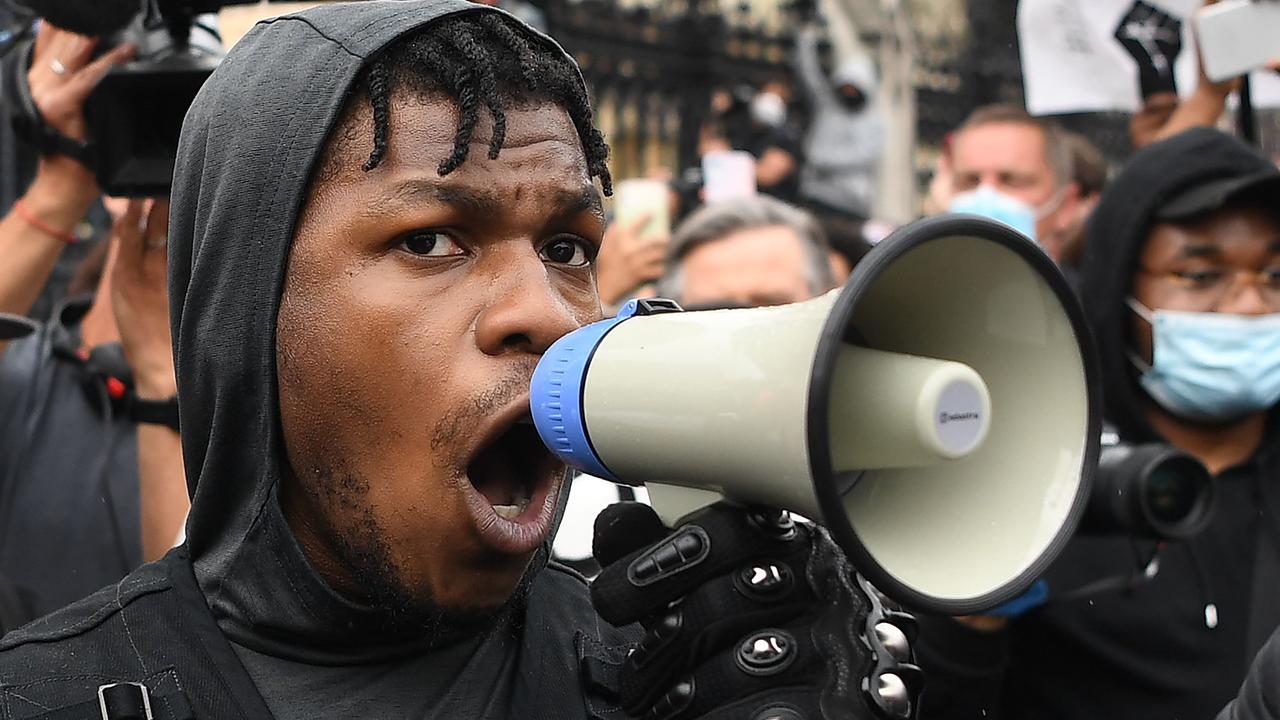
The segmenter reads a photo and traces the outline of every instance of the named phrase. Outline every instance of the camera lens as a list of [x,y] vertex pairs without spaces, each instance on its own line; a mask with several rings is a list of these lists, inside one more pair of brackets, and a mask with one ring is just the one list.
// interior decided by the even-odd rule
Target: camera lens
[[1081,523],[1081,531],[1090,534],[1125,534],[1135,537],[1167,541],[1187,539],[1199,533],[1211,519],[1214,496],[1212,478],[1207,469],[1191,455],[1165,444],[1149,443],[1140,445],[1113,445],[1102,449],[1089,503]]
[[1194,511],[1200,495],[1199,479],[1196,466],[1189,467],[1179,458],[1174,458],[1161,464],[1152,471],[1144,488],[1145,502],[1152,519],[1160,523],[1175,524],[1185,521]]

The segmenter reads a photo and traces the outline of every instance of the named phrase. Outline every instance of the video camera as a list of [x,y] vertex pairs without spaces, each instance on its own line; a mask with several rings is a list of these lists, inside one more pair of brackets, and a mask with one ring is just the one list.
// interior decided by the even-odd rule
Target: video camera
[[24,7],[52,25],[81,34],[100,37],[97,54],[128,41],[139,47],[135,59],[112,69],[94,90],[84,105],[89,132],[88,142],[81,145],[56,133],[43,122],[26,82],[33,46],[31,37],[12,47],[0,61],[0,75],[5,87],[3,97],[18,133],[43,151],[71,155],[94,171],[104,194],[119,196],[161,196],[169,193],[182,119],[200,87],[225,54],[213,15],[222,5],[241,4],[249,0],[19,0]]
[[1119,534],[1141,539],[1164,541],[1190,539],[1203,530],[1211,520],[1214,501],[1214,489],[1209,471],[1194,457],[1167,444],[1153,443],[1134,445],[1121,443],[1114,435],[1104,435],[1098,466],[1088,504],[1079,529],[1082,534],[1094,535]]

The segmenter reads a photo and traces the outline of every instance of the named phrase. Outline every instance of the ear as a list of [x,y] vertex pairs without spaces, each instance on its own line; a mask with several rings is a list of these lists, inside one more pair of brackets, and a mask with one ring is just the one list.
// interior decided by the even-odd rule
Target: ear
[[1048,232],[1038,240],[1046,251],[1055,262],[1061,262],[1066,243],[1065,238],[1070,230],[1079,220],[1080,202],[1078,185],[1073,182],[1067,185],[1063,190],[1057,208],[1044,219],[1048,225]]
[[1064,187],[1058,209],[1053,214],[1053,228],[1056,235],[1067,229],[1078,221],[1081,208],[1080,191],[1078,183],[1072,182]]

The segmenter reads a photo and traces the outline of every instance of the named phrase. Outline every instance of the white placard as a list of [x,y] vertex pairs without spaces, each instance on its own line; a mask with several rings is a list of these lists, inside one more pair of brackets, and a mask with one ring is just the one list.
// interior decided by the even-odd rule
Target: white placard
[[[1135,0],[1020,0],[1017,19],[1027,110],[1035,115],[1104,111],[1137,111],[1141,103],[1137,62],[1116,38],[1117,30],[1135,5]],[[1148,4],[1181,24],[1181,48],[1173,67],[1178,91],[1185,96],[1194,90],[1198,80],[1195,45],[1190,14],[1201,6],[1201,0],[1144,0]],[[1254,107],[1280,107],[1280,78],[1274,72],[1260,71],[1251,75]],[[1155,50],[1155,39],[1167,40],[1168,24],[1128,22],[1128,33]]]

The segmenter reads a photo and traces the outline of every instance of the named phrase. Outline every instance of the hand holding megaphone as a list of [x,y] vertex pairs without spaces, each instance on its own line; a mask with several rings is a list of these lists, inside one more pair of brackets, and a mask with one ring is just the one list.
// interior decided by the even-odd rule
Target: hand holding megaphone
[[853,570],[845,556],[821,527],[793,522],[785,512],[745,509],[726,503],[717,503],[685,518],[673,532],[663,524],[648,505],[621,502],[602,511],[596,523],[594,552],[603,569],[591,586],[593,604],[602,617],[618,626],[639,622],[647,632],[622,663],[621,705],[630,717],[717,720],[764,718],[823,720],[889,718],[900,720],[914,716],[923,681],[920,669],[910,663],[915,624],[910,616],[886,609],[875,592]]
[[889,596],[914,609],[957,615],[979,612],[1015,597],[1040,575],[1076,529],[1097,460],[1100,425],[1095,363],[1079,305],[1052,261],[1034,243],[1003,225],[973,217],[947,216],[907,225],[876,246],[857,266],[844,288],[813,300],[781,307],[685,313],[668,300],[630,303],[618,316],[569,333],[547,351],[535,372],[530,395],[534,421],[545,444],[570,465],[609,480],[647,487],[655,508],[667,523],[725,497],[745,506],[784,507],[825,525],[859,571]]

